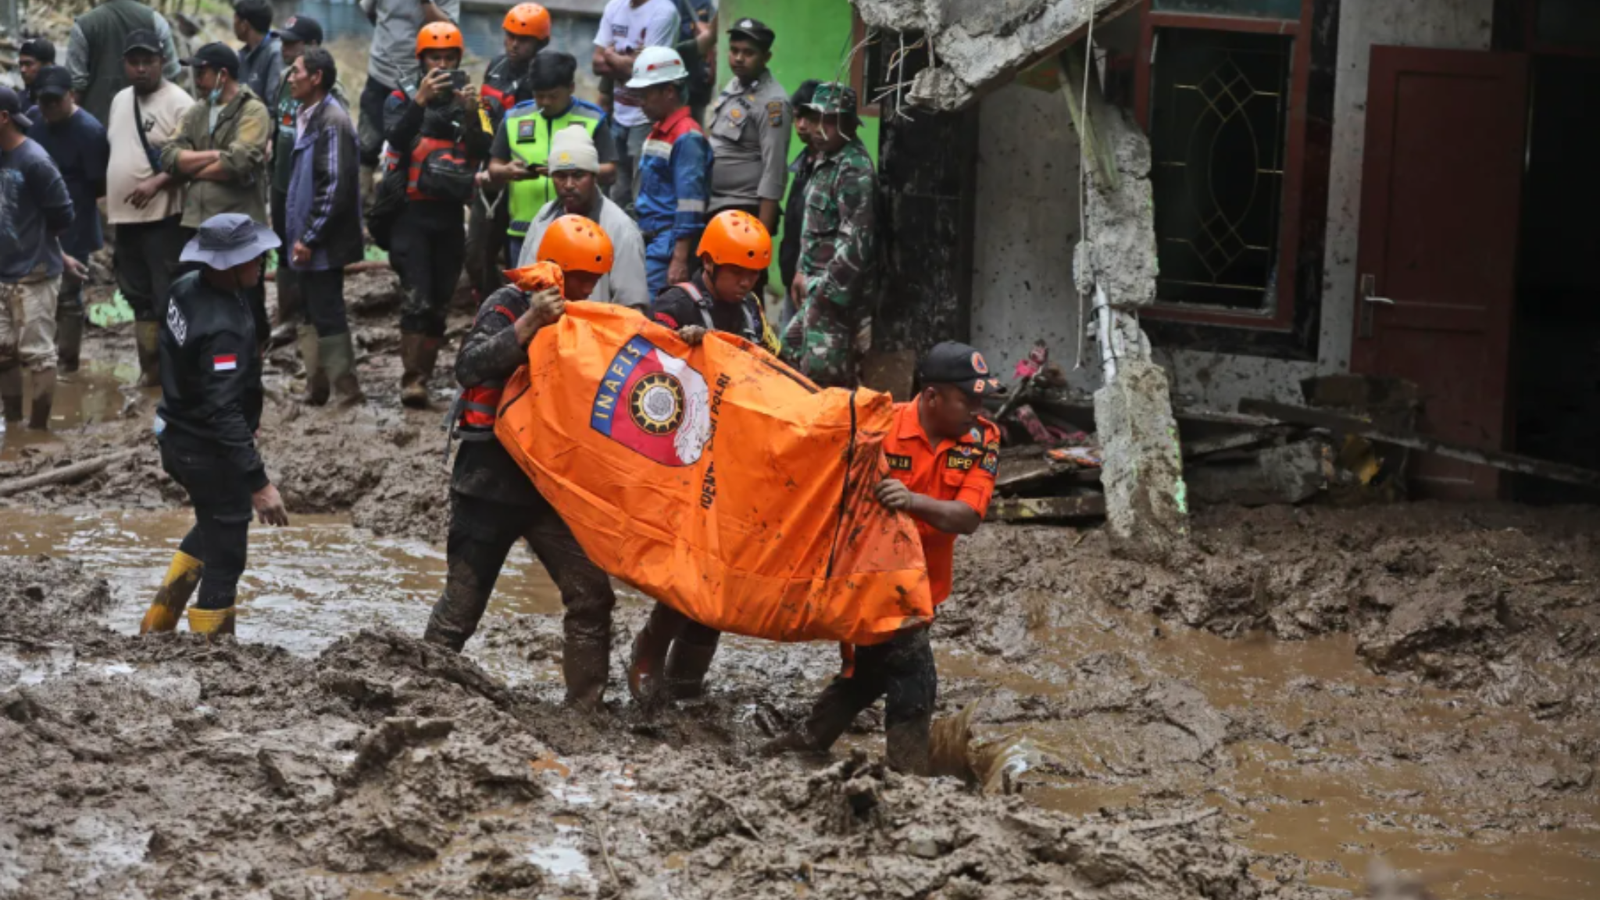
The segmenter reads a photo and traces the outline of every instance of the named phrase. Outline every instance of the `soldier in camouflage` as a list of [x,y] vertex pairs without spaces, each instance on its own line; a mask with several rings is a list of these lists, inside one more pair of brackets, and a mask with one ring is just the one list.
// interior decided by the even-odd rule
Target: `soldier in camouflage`
[[781,358],[821,386],[853,388],[857,385],[859,356],[857,331],[870,327],[872,278],[877,264],[876,207],[877,180],[872,158],[858,137],[857,94],[851,87],[836,82],[819,85],[808,108],[822,118],[811,139],[820,156],[806,192],[799,269],[792,289],[801,300],[800,310],[786,329]]

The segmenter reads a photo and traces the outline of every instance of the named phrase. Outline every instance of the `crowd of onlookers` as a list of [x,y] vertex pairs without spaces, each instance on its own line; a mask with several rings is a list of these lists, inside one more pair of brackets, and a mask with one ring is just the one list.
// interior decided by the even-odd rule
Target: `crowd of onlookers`
[[[206,43],[184,57],[167,19],[138,0],[107,0],[75,22],[63,61],[49,41],[29,40],[19,51],[24,90],[0,89],[0,391],[7,423],[24,416],[23,370],[30,372],[30,426],[48,428],[56,373],[77,369],[84,324],[83,291],[89,257],[105,244],[101,218],[112,227],[116,285],[132,310],[141,386],[160,384],[159,334],[182,247],[208,218],[228,212],[271,223],[282,245],[277,257],[277,321],[269,322],[262,282],[245,291],[263,347],[274,329],[293,330],[306,372],[306,402],[362,400],[345,306],[344,269],[363,258],[368,240],[385,249],[405,291],[400,313],[403,403],[425,408],[450,301],[464,272],[480,299],[504,283],[503,271],[536,262],[543,239],[560,216],[579,215],[596,223],[614,247],[613,263],[590,296],[649,312],[666,294],[669,306],[687,291],[701,302],[707,324],[723,313],[715,302],[765,297],[767,265],[709,267],[701,243],[709,220],[730,210],[748,214],[768,241],[782,229],[779,329],[761,326],[774,350],[820,385],[852,385],[869,332],[876,182],[871,156],[856,137],[858,99],[848,84],[807,82],[791,96],[769,70],[777,35],[759,20],[740,19],[719,32],[710,0],[610,0],[587,62],[602,82],[598,104],[575,96],[579,59],[550,47],[552,17],[535,3],[517,5],[504,17],[504,47],[476,86],[464,72],[459,0],[362,0],[374,28],[365,87],[347,97],[320,23],[301,15],[276,23],[269,0],[236,0],[233,15],[237,45]],[[719,92],[713,79],[719,60],[731,73]],[[798,132],[803,150],[790,160],[791,137]]]

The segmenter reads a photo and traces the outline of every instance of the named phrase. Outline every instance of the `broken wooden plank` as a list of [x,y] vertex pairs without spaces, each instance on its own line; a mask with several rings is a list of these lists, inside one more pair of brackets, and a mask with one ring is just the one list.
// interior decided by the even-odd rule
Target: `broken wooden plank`
[[1037,498],[997,498],[992,500],[986,518],[992,521],[1020,522],[1059,519],[1104,518],[1106,512],[1105,499],[1102,494],[1083,494],[1065,497]]
[[[1009,457],[1001,456],[996,479],[996,490],[1013,491],[1041,482],[1052,480],[1075,485],[1094,485],[1100,483],[1101,469],[1081,468],[1071,464],[1038,457]],[[1037,453],[1042,449],[1035,444],[1025,448]]]
[[1009,459],[1002,458],[999,463],[995,485],[997,490],[1005,490],[1044,480],[1063,471],[1069,471],[1071,467],[1042,458],[1031,458]]
[[1359,418],[1268,401],[1247,398],[1239,402],[1240,412],[1266,416],[1276,420],[1326,429],[1343,434],[1356,434],[1374,442],[1393,445],[1507,471],[1588,487],[1600,487],[1600,473],[1574,466],[1537,459],[1518,454],[1429,437],[1403,430],[1384,428]]
[[1286,434],[1287,430],[1281,427],[1269,428],[1218,434],[1191,440],[1180,440],[1182,452],[1185,458],[1196,458],[1226,451],[1248,449],[1276,440]]
[[[1062,54],[1064,82],[1062,90],[1079,139],[1089,151],[1089,156],[1094,160],[1100,186],[1111,193],[1119,190],[1121,178],[1113,149],[1107,138],[1107,116],[1118,115],[1105,100],[1094,72],[1086,64],[1086,52],[1084,41],[1072,45]],[[1087,107],[1083,106],[1087,82]]]

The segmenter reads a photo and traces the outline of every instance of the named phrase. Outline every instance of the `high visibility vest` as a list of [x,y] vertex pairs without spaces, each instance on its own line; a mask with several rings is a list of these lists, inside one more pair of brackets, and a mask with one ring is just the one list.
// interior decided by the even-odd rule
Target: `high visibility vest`
[[[534,102],[521,103],[508,112],[504,121],[507,140],[512,157],[531,167],[547,165],[552,136],[558,131],[573,126],[583,127],[591,139],[605,119],[604,111],[593,104],[575,99],[568,112],[555,119],[546,119]],[[511,182],[508,188],[511,224],[506,231],[513,237],[524,239],[533,220],[544,205],[556,199],[556,191],[549,177],[540,177]]]

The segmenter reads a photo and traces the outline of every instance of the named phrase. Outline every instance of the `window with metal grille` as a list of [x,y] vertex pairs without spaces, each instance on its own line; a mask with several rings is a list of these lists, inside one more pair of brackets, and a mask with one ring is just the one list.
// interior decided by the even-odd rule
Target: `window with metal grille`
[[1158,35],[1152,82],[1150,117],[1156,221],[1160,267],[1157,298],[1163,302],[1202,305],[1235,310],[1268,310],[1276,295],[1280,244],[1293,38],[1270,34],[1163,28]]

